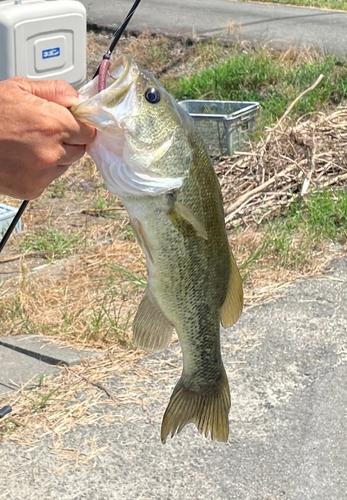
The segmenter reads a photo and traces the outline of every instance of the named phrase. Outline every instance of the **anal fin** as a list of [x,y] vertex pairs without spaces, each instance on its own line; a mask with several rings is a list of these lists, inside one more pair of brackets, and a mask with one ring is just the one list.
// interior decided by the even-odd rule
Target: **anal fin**
[[173,329],[172,325],[161,310],[158,305],[150,290],[147,288],[135,317],[132,328],[133,332],[133,341],[136,346],[145,350],[152,351],[156,351],[161,350],[167,347],[171,339]]
[[229,283],[226,297],[221,309],[220,314],[221,323],[223,327],[229,327],[233,325],[237,321],[241,314],[243,306],[243,292],[242,279],[240,275],[238,267],[231,249],[230,247],[230,253],[231,267]]

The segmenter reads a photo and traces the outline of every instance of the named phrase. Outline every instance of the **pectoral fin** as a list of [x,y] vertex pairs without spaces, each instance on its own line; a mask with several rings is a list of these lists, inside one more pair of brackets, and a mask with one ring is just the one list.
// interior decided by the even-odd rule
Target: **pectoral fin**
[[229,327],[233,325],[237,321],[241,314],[243,306],[243,293],[242,280],[234,257],[231,248],[230,249],[231,270],[228,289],[225,301],[224,302],[220,311],[221,323],[223,327]]
[[206,230],[204,226],[196,217],[190,209],[180,202],[176,200],[173,207],[174,211],[179,215],[192,226],[195,230],[197,235],[202,237],[207,240],[208,238]]
[[133,341],[136,346],[145,350],[156,351],[166,348],[171,339],[173,327],[159,307],[150,290],[147,288],[135,317],[132,328],[133,332]]

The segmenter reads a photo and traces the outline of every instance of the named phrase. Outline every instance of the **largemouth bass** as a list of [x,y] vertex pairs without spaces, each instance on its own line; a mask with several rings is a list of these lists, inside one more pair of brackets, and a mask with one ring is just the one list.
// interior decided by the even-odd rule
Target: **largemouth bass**
[[111,66],[106,81],[106,88],[98,93],[97,77],[80,90],[82,103],[70,109],[78,120],[93,125],[97,130],[96,138],[87,150],[97,165],[109,190],[121,199],[128,214],[136,237],[145,255],[148,272],[148,284],[133,323],[133,340],[136,345],[147,350],[161,350],[169,344],[174,326],[178,334],[183,356],[183,372],[174,390],[163,418],[161,436],[164,443],[171,432],[171,437],[189,423],[194,423],[200,432],[218,441],[227,441],[229,432],[230,393],[227,376],[222,361],[220,343],[220,322],[226,327],[236,322],[241,313],[243,300],[242,281],[227,239],[220,186],[209,157],[192,119],[164,89],[150,73],[140,67],[127,56],[121,56]]

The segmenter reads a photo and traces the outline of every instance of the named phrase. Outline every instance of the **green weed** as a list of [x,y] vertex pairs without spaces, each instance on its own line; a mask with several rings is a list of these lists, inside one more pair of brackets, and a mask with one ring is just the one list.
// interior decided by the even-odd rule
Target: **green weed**
[[291,204],[284,218],[280,218],[267,223],[267,232],[265,239],[266,251],[275,255],[278,259],[278,266],[297,268],[309,259],[316,246],[324,240],[329,240],[333,242],[343,243],[347,242],[347,190],[339,190],[333,191],[325,190],[323,191],[309,194],[306,199],[299,198]]
[[135,237],[132,228],[130,224],[126,224],[126,225],[118,230],[118,234],[122,236],[122,238],[123,238],[128,241],[134,241],[135,239]]
[[342,189],[333,191],[327,189],[319,192],[312,192],[305,198],[297,197],[283,214],[261,223],[258,231],[263,235],[255,247],[251,248],[249,254],[240,267],[245,281],[249,278],[256,269],[269,268],[279,271],[284,269],[291,270],[303,270],[314,258],[316,252],[320,253],[325,246],[327,241],[344,245],[347,241],[347,191]]
[[118,214],[118,210],[116,209],[112,210],[112,206],[114,206],[115,201],[115,197],[105,197],[101,194],[98,194],[92,206],[94,210],[97,210],[99,215],[102,217],[110,217],[114,216]]
[[7,326],[4,331],[0,327],[0,336],[5,333],[10,333],[19,329],[26,332],[31,333],[32,331],[30,322],[23,311],[22,305],[19,296],[15,296],[8,301],[0,301],[0,318],[6,318],[7,322],[11,324],[11,330]]
[[52,397],[54,394],[58,389],[58,387],[56,387],[52,389],[46,394],[41,394],[37,392],[31,392],[31,396],[26,395],[26,398],[31,402],[33,406],[33,410],[37,412],[38,411],[46,407],[49,402],[53,399]]
[[77,203],[81,203],[83,199],[83,194],[80,192],[75,192],[75,200]]
[[340,63],[335,56],[320,57],[304,62],[281,59],[278,52],[259,48],[235,54],[222,63],[210,66],[180,80],[168,82],[168,88],[178,100],[193,99],[210,99],[240,101],[256,101],[260,103],[261,107],[260,127],[270,124],[282,115],[288,106],[301,92],[309,87],[322,73],[325,77],[315,90],[305,95],[296,105],[291,114],[293,118],[309,112],[320,109],[325,105],[336,104],[347,98],[347,63]]
[[93,207],[94,209],[102,211],[108,208],[108,203],[103,196],[99,194],[96,198],[93,204]]
[[51,198],[64,198],[67,190],[67,185],[65,184],[67,183],[62,180],[58,179],[48,187],[49,194]]
[[261,259],[264,255],[268,247],[268,243],[270,243],[265,239],[264,239],[260,247],[261,248],[257,248],[252,252],[251,253],[248,258],[246,258],[240,266],[240,270],[246,270]]
[[138,286],[144,289],[147,285],[147,280],[145,276],[143,275],[139,277],[133,273],[133,272],[115,264],[109,264],[108,267],[123,276],[125,281]]
[[[102,339],[107,337],[112,339],[123,345],[129,345],[129,338],[128,329],[133,315],[129,312],[123,312],[124,301],[117,302],[115,298],[121,297],[120,286],[119,280],[110,277],[106,288],[97,293],[91,306],[87,317],[82,317],[79,321],[85,334],[85,338],[89,340]],[[77,316],[75,313],[71,319],[71,326],[77,324]],[[83,309],[77,314],[82,316]]]
[[169,53],[167,44],[163,46],[153,45],[147,47],[147,57],[148,57],[157,63],[159,63],[163,65],[168,63],[170,60],[170,55]]
[[76,252],[81,247],[83,243],[80,236],[76,233],[71,232],[71,233],[62,232],[52,226],[48,226],[47,228],[44,227],[29,231],[20,244],[21,251],[34,251],[42,253],[45,258],[50,260],[62,258]]
[[89,321],[89,338],[102,338],[107,336],[116,340],[123,345],[129,345],[129,337],[127,330],[129,327],[132,316],[130,312],[124,315],[122,312],[122,306],[116,307],[112,299],[112,294],[106,294],[99,306],[92,309]]

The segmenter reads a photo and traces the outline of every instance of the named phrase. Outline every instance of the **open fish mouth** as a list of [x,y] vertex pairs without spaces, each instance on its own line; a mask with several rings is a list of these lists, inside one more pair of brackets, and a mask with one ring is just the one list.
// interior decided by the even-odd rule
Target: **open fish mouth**
[[98,83],[99,76],[86,84],[79,91],[81,104],[71,107],[71,111],[75,118],[83,122],[91,125],[100,130],[107,130],[109,134],[112,129],[119,128],[122,120],[136,104],[134,100],[134,85],[139,74],[139,70],[136,64],[133,63],[130,57],[126,55],[122,55],[115,60],[109,68],[105,76],[104,89],[99,92],[98,87]]
[[[123,56],[118,57],[110,67],[108,71],[108,77],[113,80],[113,82],[119,85],[126,77],[130,69],[131,65],[131,61],[130,57],[126,55],[121,55]],[[107,79],[106,82],[107,84]]]
[[109,93],[109,87],[122,87],[122,82],[125,83],[127,75],[128,75],[132,64],[130,57],[126,55],[122,55],[117,58],[110,66],[107,72],[105,82],[105,89],[100,92],[100,94],[98,88],[99,80],[100,76],[98,76],[83,86],[79,91],[80,96],[83,97],[91,98],[97,95],[99,93],[101,97],[101,95]]
[[[122,101],[129,90],[130,86],[133,84],[137,74],[131,74],[132,61],[128,56],[124,55],[116,59],[116,61],[110,66],[106,75],[104,85],[105,89],[100,92],[101,101],[103,106],[112,107],[116,106]],[[98,78],[102,78],[100,74]]]

